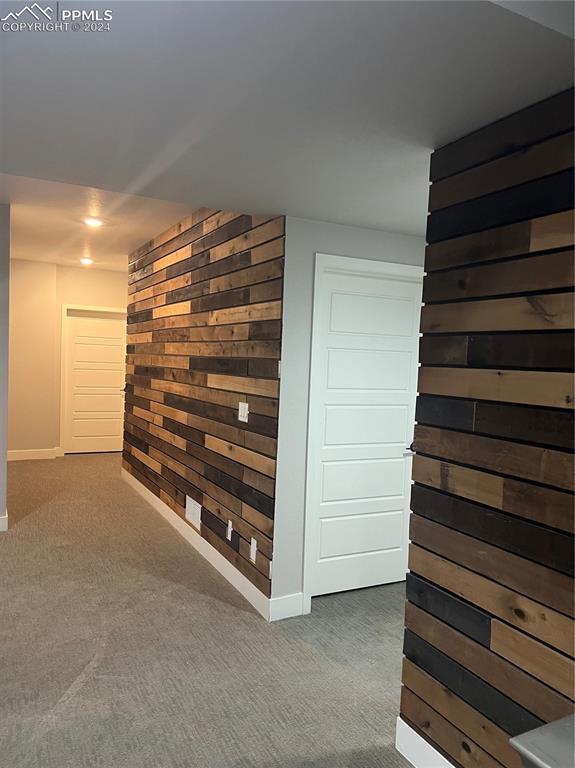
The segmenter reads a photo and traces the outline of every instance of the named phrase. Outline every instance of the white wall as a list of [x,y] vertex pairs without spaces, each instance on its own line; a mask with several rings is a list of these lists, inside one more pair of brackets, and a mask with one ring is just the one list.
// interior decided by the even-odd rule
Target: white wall
[[7,412],[8,390],[8,347],[9,339],[8,330],[9,306],[10,254],[10,205],[1,204],[0,209],[0,531],[7,531],[6,500],[7,477],[6,468],[7,446]]
[[13,452],[36,451],[50,451],[59,447],[62,309],[62,304],[127,307],[127,274],[90,268],[82,269],[34,261],[12,260],[11,267],[10,306],[10,341],[8,451]]
[[315,254],[321,252],[336,255],[423,266],[425,239],[412,236],[288,217],[286,221],[286,235],[282,351],[274,540],[272,598],[301,593],[303,585],[303,558],[308,409]]

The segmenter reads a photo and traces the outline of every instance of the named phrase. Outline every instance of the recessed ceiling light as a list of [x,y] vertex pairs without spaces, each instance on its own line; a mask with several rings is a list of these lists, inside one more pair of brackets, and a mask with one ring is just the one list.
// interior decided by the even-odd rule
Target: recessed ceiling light
[[81,264],[88,266],[92,264],[93,264],[93,260],[91,258],[87,257],[84,257],[80,259]]
[[88,226],[93,228],[97,228],[101,226],[102,226],[103,222],[100,219],[92,217],[88,217],[84,219],[84,223]]

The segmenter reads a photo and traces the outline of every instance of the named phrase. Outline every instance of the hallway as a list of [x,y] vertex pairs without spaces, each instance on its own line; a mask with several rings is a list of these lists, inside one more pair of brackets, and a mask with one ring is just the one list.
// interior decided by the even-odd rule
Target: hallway
[[0,763],[11,768],[351,768],[401,768],[407,765],[392,746],[399,701],[404,589],[402,584],[315,599],[312,615],[268,625],[157,513],[120,479],[120,457],[116,454],[70,456],[52,461],[13,462],[9,466],[10,531],[0,536]]

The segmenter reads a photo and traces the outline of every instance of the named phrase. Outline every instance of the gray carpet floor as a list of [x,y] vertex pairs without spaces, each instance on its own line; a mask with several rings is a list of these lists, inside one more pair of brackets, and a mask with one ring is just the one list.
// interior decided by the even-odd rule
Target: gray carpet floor
[[119,455],[103,454],[9,464],[9,497],[10,531],[0,536],[0,768],[403,768],[408,765],[393,749],[395,718],[398,710],[404,590],[401,584],[314,599],[312,614],[268,625],[164,520],[121,480]]

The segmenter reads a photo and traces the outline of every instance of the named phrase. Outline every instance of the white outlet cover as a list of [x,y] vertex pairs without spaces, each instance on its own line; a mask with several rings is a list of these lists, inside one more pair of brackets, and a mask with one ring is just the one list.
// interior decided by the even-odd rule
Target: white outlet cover
[[193,499],[186,495],[185,519],[198,529],[200,529],[201,513],[201,505]]
[[244,422],[248,422],[249,416],[249,408],[248,403],[240,401],[238,405],[238,420]]
[[256,559],[257,549],[257,541],[256,539],[252,537],[250,543],[250,559],[252,563],[255,563]]
[[232,520],[228,520],[228,525],[227,527],[226,538],[231,541],[233,530]]

